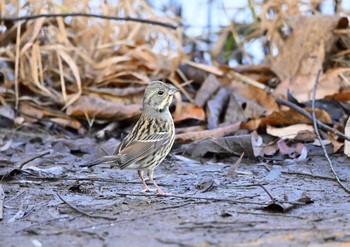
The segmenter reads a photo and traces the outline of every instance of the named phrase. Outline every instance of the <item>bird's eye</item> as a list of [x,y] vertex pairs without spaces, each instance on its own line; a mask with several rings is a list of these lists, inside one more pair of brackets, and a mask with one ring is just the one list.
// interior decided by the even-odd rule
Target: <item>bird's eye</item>
[[159,95],[163,95],[165,93],[162,91],[158,91],[158,92]]

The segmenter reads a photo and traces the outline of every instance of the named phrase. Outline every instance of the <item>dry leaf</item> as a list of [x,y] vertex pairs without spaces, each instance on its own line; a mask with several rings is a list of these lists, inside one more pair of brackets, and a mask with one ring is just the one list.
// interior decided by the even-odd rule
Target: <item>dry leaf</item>
[[[275,112],[261,119],[260,126],[258,127],[265,127],[269,125],[274,126],[287,126],[291,125],[304,123],[305,124],[311,124],[312,122],[311,120],[305,117],[296,111],[292,109],[288,110]],[[318,120],[327,124],[331,124],[332,120],[328,113],[326,111],[318,109],[315,109],[316,116]],[[308,108],[304,108],[309,112],[311,112],[312,111]]]
[[207,102],[216,92],[219,88],[220,84],[217,79],[214,75],[209,75],[205,80],[201,86],[198,92],[196,93],[195,102],[198,106],[204,107]]
[[187,133],[176,134],[176,142],[179,143],[186,143],[205,139],[212,138],[216,138],[224,136],[231,135],[237,131],[240,127],[240,122],[237,122],[237,123],[211,130],[196,131],[192,131]]
[[[12,88],[19,88],[19,97],[35,97],[33,105],[47,103],[46,107],[54,111],[59,107],[65,109],[80,98],[84,86],[84,92],[89,91],[89,87],[95,87],[91,90],[105,98],[104,92],[96,90],[96,85],[111,89],[108,95],[118,95],[122,94],[129,98],[128,90],[124,92],[110,88],[116,85],[120,88],[133,87],[138,84],[144,85],[153,79],[166,79],[174,74],[180,63],[184,60],[181,29],[175,30],[144,23],[125,21],[115,21],[98,18],[75,17],[69,18],[42,18],[34,19],[22,25],[9,25],[9,21],[4,24],[6,28],[0,34],[0,42],[3,49],[1,60],[11,65],[4,67],[2,62],[1,66],[10,77],[6,78],[5,95],[1,94],[0,101],[11,104],[15,102]],[[102,1],[96,1],[94,5],[94,11],[103,15],[126,16],[135,16],[142,19],[149,19],[175,23],[177,17],[171,18],[161,16],[144,1],[139,1],[136,5],[118,1],[112,4],[108,4]],[[47,5],[43,5],[35,1],[28,1],[24,4],[19,4],[15,1],[6,2],[6,8],[1,8],[4,16],[11,16],[15,13],[20,12],[33,14],[52,13],[80,12],[84,9],[89,9],[89,1],[74,5],[67,1],[57,4],[50,0]],[[127,111],[121,115],[134,115],[136,107],[126,106]],[[84,114],[77,113],[78,117]]]
[[82,127],[80,122],[74,119],[62,118],[50,118],[51,121],[56,123],[60,125],[65,127],[69,127],[73,128],[77,130],[81,128]]
[[240,155],[244,152],[248,158],[255,158],[252,146],[251,135],[241,135],[239,136],[231,136],[209,139],[195,142],[188,144],[184,144],[181,148],[184,154],[192,158],[201,158],[208,154],[217,154],[224,155],[222,154],[233,155]]
[[240,157],[232,166],[229,170],[226,175],[228,176],[232,176],[236,171],[241,163],[242,159],[244,155],[244,152],[243,152]]
[[19,111],[24,114],[21,114],[25,120],[26,122],[33,123],[37,122],[38,120],[43,118],[45,114],[43,110],[39,109],[38,108],[33,106],[32,104],[27,101],[21,101],[19,107]]
[[224,121],[221,125],[225,125],[233,123],[240,121],[244,121],[245,119],[244,110],[242,109],[242,105],[238,102],[233,94],[231,94],[229,98],[229,102],[225,113]]
[[68,115],[73,116],[85,117],[87,115],[90,119],[97,118],[109,119],[122,120],[131,118],[139,116],[141,113],[141,105],[136,104],[130,105],[125,105],[112,102],[93,95],[85,95],[80,97],[78,101],[69,106],[66,111]]
[[313,132],[313,128],[311,125],[303,124],[294,124],[296,125],[291,125],[286,127],[280,128],[273,127],[269,125],[267,126],[266,131],[269,134],[273,136],[279,137],[282,139],[294,139],[299,133],[308,131],[309,132]]
[[295,158],[301,154],[304,147],[305,147],[304,144],[300,143],[292,144],[294,145],[288,146],[288,145],[285,140],[280,140],[277,142],[278,148],[281,154],[285,155],[289,155],[289,157],[294,158]]
[[259,135],[258,135],[256,131],[253,131],[251,135],[253,149],[255,157],[260,157],[271,156],[275,154],[278,150],[278,147],[276,142],[271,142],[273,143],[266,144],[263,142],[263,138]]
[[185,120],[192,119],[198,120],[201,121],[205,121],[205,114],[204,110],[200,107],[194,104],[185,102],[182,102],[181,105],[181,111],[179,114],[175,114],[174,118],[174,122],[177,123]]
[[[346,140],[345,139],[344,146],[344,154],[349,157],[350,157],[350,142]],[[345,130],[344,130],[346,135],[349,136],[350,136],[350,117],[349,117],[346,123]]]
[[220,117],[224,109],[227,105],[229,98],[229,93],[227,89],[225,88],[221,88],[213,98],[207,102],[206,113],[207,113],[208,129],[213,129],[217,128],[220,122]]
[[86,91],[92,92],[100,94],[104,94],[116,96],[128,96],[136,94],[140,95],[143,94],[144,90],[145,90],[145,86],[140,86],[136,87],[130,86],[129,87],[121,88],[100,88],[92,87],[86,88]]
[[250,85],[247,85],[239,87],[235,87],[235,93],[238,94],[248,101],[250,101],[254,102],[268,114],[273,112],[277,110],[278,109],[278,105],[275,101],[275,97],[274,96],[259,88],[254,87]]
[[[341,21],[347,18],[336,16],[326,16],[318,15],[316,16],[295,16],[284,19],[285,23],[289,26],[292,31],[285,40],[281,39],[276,42],[278,49],[278,55],[272,59],[272,70],[281,78],[281,82],[276,89],[275,94],[279,96],[286,95],[288,88],[298,100],[303,102],[311,99],[311,94],[318,70],[322,68],[325,62],[326,56],[336,44],[339,36],[333,32]],[[329,71],[325,75],[321,75],[317,92],[317,98],[323,97],[325,93],[330,94],[338,92],[340,85],[340,79],[333,75],[329,78],[328,73],[334,73]]]
[[344,143],[338,141],[332,136],[334,135],[329,135],[329,138],[333,146],[334,153],[337,153],[344,145]]

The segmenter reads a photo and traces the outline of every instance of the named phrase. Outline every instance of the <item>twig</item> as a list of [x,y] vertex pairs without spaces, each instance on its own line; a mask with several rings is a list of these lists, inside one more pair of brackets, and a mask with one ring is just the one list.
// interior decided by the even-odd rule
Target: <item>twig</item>
[[[304,109],[291,102],[283,100],[279,98],[277,98],[276,101],[278,103],[289,107],[295,110],[304,116],[313,121],[312,115]],[[349,141],[350,141],[350,137],[335,129],[328,126],[320,121],[316,119],[315,120],[315,121],[319,127],[320,128],[324,130],[329,131]]]
[[241,163],[242,159],[244,155],[244,153],[243,151],[240,157],[231,167],[227,173],[226,177],[227,176],[232,176],[236,171]]
[[17,30],[16,36],[15,53],[16,54],[15,59],[15,108],[17,111],[19,104],[19,82],[18,78],[19,72],[19,68],[20,50],[20,46],[21,28],[22,22],[21,22],[18,24],[19,26]]
[[273,202],[276,202],[277,201],[276,198],[275,199],[272,195],[267,189],[264,185],[260,184],[259,185],[268,195]]
[[1,183],[0,186],[0,220],[4,219],[3,218],[3,208],[4,204],[3,203],[5,198],[5,194],[3,190]]
[[29,158],[21,163],[18,169],[22,169],[26,164],[36,159],[44,156],[51,153],[53,151],[51,150],[47,150],[45,151],[40,153],[30,158]]
[[248,0],[248,5],[254,20],[254,23],[259,23],[259,19],[258,18],[255,11],[255,8],[254,4],[256,3],[252,3],[252,0]]
[[162,243],[162,246],[168,246],[173,245],[181,247],[186,247],[191,245],[182,242],[178,240],[164,239],[160,239],[162,238],[155,237],[155,241],[156,240],[161,243]]
[[[316,175],[311,173],[297,172],[285,171],[281,171],[282,174],[299,175],[303,176],[307,176],[318,179],[329,180],[335,181],[337,180],[333,177],[328,176]],[[341,181],[347,182],[349,181],[345,179],[341,179]]]
[[264,182],[266,183],[258,183],[254,184],[256,183],[247,184],[235,185],[235,188],[240,188],[244,187],[242,188],[251,187],[258,187],[262,185],[268,185],[268,183]]
[[104,19],[122,21],[128,21],[144,23],[150,24],[157,25],[173,29],[177,29],[177,26],[169,23],[162,22],[145,19],[129,17],[119,17],[103,15],[94,14],[86,13],[61,13],[57,14],[41,14],[28,16],[12,17],[6,17],[0,18],[0,21],[10,21],[14,22],[21,21],[27,21],[40,18],[46,18],[67,17],[90,17]]
[[247,84],[263,90],[268,93],[272,93],[273,91],[273,89],[259,82],[241,74],[233,71],[230,71],[230,73],[234,78],[243,82]]
[[184,63],[196,68],[213,74],[217,76],[222,76],[225,74],[221,70],[213,66],[208,65],[199,63],[191,62],[193,61],[186,60]]
[[166,210],[178,208],[188,206],[186,205],[190,205],[193,203],[186,203],[182,204],[173,206],[164,207],[156,209],[156,210],[160,211],[162,210]]
[[335,170],[334,169],[332,161],[331,161],[329,156],[320,136],[317,124],[315,110],[315,100],[317,88],[318,83],[321,72],[321,70],[319,70],[316,78],[315,83],[313,90],[312,103],[312,117],[315,134],[316,134],[319,141],[323,150],[325,156],[328,162],[332,172],[334,175],[339,185],[348,193],[350,193],[350,191],[340,180]]
[[57,196],[65,203],[73,209],[78,212],[86,216],[93,218],[100,218],[110,220],[117,220],[117,217],[113,217],[102,215],[94,215],[84,211],[73,205],[67,201],[58,193],[57,192]]

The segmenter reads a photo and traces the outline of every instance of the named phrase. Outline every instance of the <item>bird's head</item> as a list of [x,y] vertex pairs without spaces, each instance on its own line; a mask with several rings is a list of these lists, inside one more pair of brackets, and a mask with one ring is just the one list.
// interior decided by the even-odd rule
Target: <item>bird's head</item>
[[168,110],[173,98],[174,94],[179,91],[178,89],[170,85],[168,85],[160,81],[153,81],[147,86],[144,94],[143,105],[144,110],[148,111],[153,111],[161,113],[164,112]]

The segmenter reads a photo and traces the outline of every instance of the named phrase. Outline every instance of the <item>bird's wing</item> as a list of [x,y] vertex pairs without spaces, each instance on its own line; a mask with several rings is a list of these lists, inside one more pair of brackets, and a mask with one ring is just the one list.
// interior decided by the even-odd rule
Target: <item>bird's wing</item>
[[154,134],[146,136],[141,139],[132,141],[120,150],[119,155],[120,159],[119,166],[122,169],[128,167],[132,163],[138,162],[139,161],[151,154],[164,144],[170,140],[170,136],[168,132],[159,132]]
[[130,132],[129,135],[126,136],[121,142],[115,151],[114,155],[115,153],[115,155],[119,153],[120,153],[121,150],[125,148],[125,147],[128,143],[129,142],[131,137],[130,136]]
[[119,162],[120,157],[117,155],[111,155],[107,156],[104,156],[98,159],[91,161],[89,161],[79,166],[82,167],[91,167],[100,164],[105,163],[110,164],[110,163],[114,164],[118,164]]

